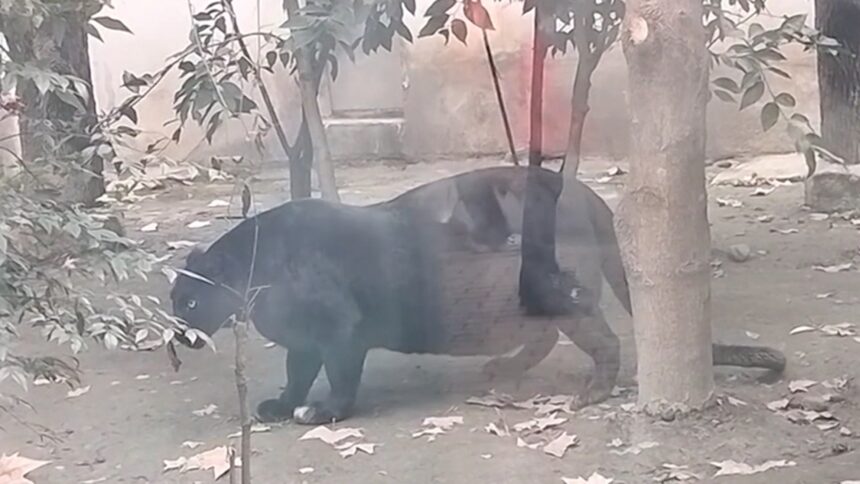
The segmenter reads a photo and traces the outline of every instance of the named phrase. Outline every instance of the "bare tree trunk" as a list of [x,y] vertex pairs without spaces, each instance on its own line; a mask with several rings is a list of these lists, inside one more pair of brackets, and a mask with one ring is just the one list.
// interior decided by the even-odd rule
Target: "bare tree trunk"
[[688,408],[700,408],[708,402],[714,389],[710,321],[710,241],[705,188],[705,140],[708,61],[702,17],[702,0],[629,0],[624,24],[623,43],[630,77],[630,109],[632,121],[632,152],[630,180],[616,217],[616,225],[630,283],[638,359],[639,403],[648,411],[659,411],[667,405],[682,405]]
[[816,0],[815,5],[816,28],[825,35],[837,40],[845,51],[836,56],[831,55],[820,49],[818,55],[818,68],[821,118],[821,134],[826,147],[845,160],[847,164],[860,164],[860,82],[860,0]]
[[572,90],[571,115],[569,130],[568,145],[564,160],[563,169],[568,177],[576,177],[581,157],[583,131],[586,117],[589,111],[589,100],[591,85],[591,77],[599,60],[599,56],[586,52],[582,49],[578,51],[577,69]]
[[[313,60],[311,54],[305,47],[296,52],[297,60],[297,66],[304,118],[307,122],[307,128],[312,147],[313,159],[319,178],[322,195],[325,200],[340,201],[336,183],[335,174],[330,151],[318,101],[319,81],[318,77],[315,73]],[[284,5],[289,18],[294,18],[298,13],[299,8],[297,0],[284,0]]]
[[535,5],[534,12],[533,54],[531,70],[530,115],[529,113],[530,131],[528,150],[529,166],[540,166],[543,160],[542,139],[542,118],[545,58],[548,50],[542,30],[542,15],[540,5]]
[[[57,73],[75,76],[84,81],[88,88],[83,101],[85,110],[82,112],[63,102],[53,94],[43,96],[31,81],[18,86],[18,95],[25,106],[22,114],[19,118],[19,127],[22,157],[27,162],[45,166],[34,166],[33,172],[44,175],[50,173],[62,175],[62,180],[53,180],[54,187],[48,187],[62,194],[63,199],[68,202],[89,205],[104,193],[103,161],[97,154],[86,160],[81,159],[81,152],[91,144],[91,131],[97,120],[96,106],[93,89],[88,40],[85,28],[89,19],[85,13],[74,13],[62,19],[47,18],[41,27],[35,30],[4,28],[11,56],[18,63],[36,62],[47,65]],[[54,26],[58,23],[63,23],[62,38],[58,40]],[[43,181],[51,182],[52,175],[48,175]]]

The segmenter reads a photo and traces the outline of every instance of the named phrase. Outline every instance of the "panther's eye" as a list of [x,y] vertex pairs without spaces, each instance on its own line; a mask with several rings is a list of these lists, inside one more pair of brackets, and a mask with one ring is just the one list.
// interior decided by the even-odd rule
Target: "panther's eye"
[[197,306],[197,301],[193,299],[189,299],[186,304],[187,309],[190,310],[194,310]]

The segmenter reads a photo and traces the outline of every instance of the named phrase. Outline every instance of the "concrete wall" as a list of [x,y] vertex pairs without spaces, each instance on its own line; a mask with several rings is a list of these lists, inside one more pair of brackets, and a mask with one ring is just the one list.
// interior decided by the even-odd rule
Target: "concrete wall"
[[[403,103],[402,150],[408,158],[419,159],[505,152],[504,138],[488,68],[477,31],[471,29],[467,47],[452,39],[447,47],[440,37],[416,40],[388,58],[403,72],[399,80],[383,79],[397,103]],[[109,14],[123,20],[134,31],[134,35],[103,31],[104,43],[93,40],[91,49],[97,99],[101,109],[106,110],[120,102],[127,95],[119,89],[123,72],[152,72],[162,67],[167,57],[187,45],[190,22],[185,0],[114,0],[115,10]],[[518,148],[527,142],[527,108],[530,54],[531,20],[521,16],[522,3],[487,2],[497,30],[489,36],[502,72],[502,84],[512,117]],[[585,132],[585,153],[622,157],[626,155],[628,140],[627,102],[627,76],[621,47],[616,47],[604,60],[595,75],[590,114]],[[739,114],[735,107],[716,102],[709,107],[709,152],[716,156],[736,153],[790,150],[790,144],[779,128],[761,137],[757,110],[752,107]],[[566,143],[570,92],[575,58],[568,56],[547,61],[545,108],[545,145],[549,151],[562,150]],[[201,131],[187,128],[180,143],[169,147],[165,154],[176,159],[203,158],[212,153],[257,156],[248,138],[247,126],[234,121],[221,130],[212,147],[202,140]],[[140,124],[145,133],[138,142],[141,149],[159,136],[169,136],[175,127],[163,124],[173,118],[172,97],[178,85],[176,77],[167,79],[139,106]],[[796,95],[800,110],[816,120],[818,110],[814,56],[792,51],[788,69],[795,79],[778,84]],[[294,81],[285,75],[267,79],[284,123],[292,133],[299,122],[299,102]],[[265,29],[282,23],[281,0],[260,0],[261,11],[258,17],[255,2],[236,2],[243,27],[255,30],[258,19]],[[773,14],[811,12],[811,0],[768,0]],[[358,70],[342,78],[353,80],[347,89],[360,91],[375,74],[361,71],[362,63],[351,67],[342,62],[341,68]],[[349,101],[351,96],[324,95],[323,104],[326,113]],[[274,136],[268,136],[266,157],[283,158]],[[407,19],[414,33],[423,25],[423,16]],[[418,0],[418,12],[423,12],[432,0]],[[208,0],[193,0],[198,7],[207,4]],[[374,60],[377,68],[387,60]]]

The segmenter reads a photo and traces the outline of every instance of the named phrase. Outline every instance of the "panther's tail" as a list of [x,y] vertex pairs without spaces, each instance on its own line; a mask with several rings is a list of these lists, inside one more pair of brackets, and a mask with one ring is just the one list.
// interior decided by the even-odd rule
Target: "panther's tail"
[[[583,184],[588,194],[589,202],[589,216],[592,222],[601,252],[601,269],[610,287],[628,314],[632,314],[632,307],[630,297],[629,288],[613,223],[613,213],[603,199],[588,187]],[[786,359],[783,353],[775,349],[762,346],[753,346],[731,345],[713,343],[713,364],[720,366],[731,366],[761,368],[782,372],[786,365]]]

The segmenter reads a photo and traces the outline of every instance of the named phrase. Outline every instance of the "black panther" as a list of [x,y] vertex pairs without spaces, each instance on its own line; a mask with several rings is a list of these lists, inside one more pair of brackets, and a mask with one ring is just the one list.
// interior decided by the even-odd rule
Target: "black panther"
[[[629,295],[612,223],[612,213],[598,195],[579,182],[568,183],[558,201],[557,219],[552,216],[523,219],[523,207],[529,203],[525,179],[538,180],[529,186],[538,206],[555,205],[561,176],[539,168],[498,167],[470,172],[423,185],[391,200],[362,208],[308,199],[289,202],[243,221],[218,239],[204,252],[195,249],[187,258],[185,270],[203,277],[178,276],[171,293],[174,313],[189,325],[210,335],[228,323],[243,305],[242,295],[247,287],[258,289],[250,315],[260,334],[287,349],[287,386],[279,397],[261,402],[256,413],[264,422],[293,418],[297,423],[316,424],[347,418],[352,412],[367,352],[375,347],[407,353],[497,356],[484,366],[489,374],[521,373],[542,361],[554,347],[560,330],[593,358],[596,370],[580,403],[589,404],[607,399],[615,383],[620,362],[619,342],[598,308],[603,274],[629,313]],[[761,367],[781,371],[786,363],[781,353],[770,348],[714,344],[714,364]],[[323,402],[307,404],[308,391],[324,366],[332,390]],[[511,236],[523,232],[523,251],[510,242]],[[186,345],[193,346],[183,335],[177,338]],[[498,356],[520,348],[513,356]]]

